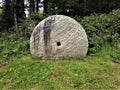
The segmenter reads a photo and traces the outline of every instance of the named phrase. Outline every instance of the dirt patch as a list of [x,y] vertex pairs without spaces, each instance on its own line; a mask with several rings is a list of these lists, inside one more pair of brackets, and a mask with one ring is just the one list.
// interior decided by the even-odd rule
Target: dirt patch
[[120,60],[115,58],[110,59],[113,60],[111,61],[117,64],[120,64]]

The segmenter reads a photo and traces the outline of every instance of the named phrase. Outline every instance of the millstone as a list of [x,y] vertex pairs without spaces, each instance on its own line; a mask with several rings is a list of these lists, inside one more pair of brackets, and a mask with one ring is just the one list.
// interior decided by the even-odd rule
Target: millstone
[[83,28],[78,22],[71,18],[67,16],[59,15],[52,15],[54,16],[49,16],[49,17],[41,21],[35,28],[32,33],[30,40],[30,50],[32,55],[39,57],[43,59],[58,59],[68,57],[72,57],[85,56],[88,50],[88,41],[87,36],[84,29]]

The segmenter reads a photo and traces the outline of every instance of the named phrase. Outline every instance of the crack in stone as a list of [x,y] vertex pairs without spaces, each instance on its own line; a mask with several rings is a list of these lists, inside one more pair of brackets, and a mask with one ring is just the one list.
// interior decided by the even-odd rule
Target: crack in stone
[[51,40],[51,26],[52,24],[55,20],[54,16],[53,18],[46,20],[43,27],[44,32],[43,36],[44,38],[45,52],[46,57],[45,55],[46,59],[48,57],[50,57],[52,51],[52,47],[50,42]]

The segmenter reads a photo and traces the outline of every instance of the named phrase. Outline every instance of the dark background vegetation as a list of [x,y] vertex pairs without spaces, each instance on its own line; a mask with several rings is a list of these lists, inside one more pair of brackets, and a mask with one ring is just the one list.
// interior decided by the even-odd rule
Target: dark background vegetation
[[[19,23],[26,18],[25,15],[24,11],[26,8],[30,12],[29,17],[32,17],[32,15],[40,13],[39,12],[39,8],[42,7],[44,8],[43,15],[46,16],[57,14],[60,14],[70,16],[76,16],[83,17],[92,13],[108,13],[113,10],[115,9],[119,9],[120,7],[120,5],[119,0],[56,0],[43,0],[45,1],[37,0],[4,0],[3,5],[4,6],[0,8],[3,9],[3,12],[1,16],[0,25],[0,30],[1,32],[5,30],[3,29],[7,29],[8,32],[8,28],[9,28]],[[26,3],[24,5],[24,2],[28,2]]]

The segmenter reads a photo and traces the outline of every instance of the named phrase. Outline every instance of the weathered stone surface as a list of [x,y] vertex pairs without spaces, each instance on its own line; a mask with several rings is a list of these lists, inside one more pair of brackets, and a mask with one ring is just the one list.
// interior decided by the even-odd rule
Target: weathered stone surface
[[48,59],[58,59],[64,57],[72,57],[81,56],[79,55],[85,56],[88,50],[88,41],[87,36],[84,29],[82,27],[78,22],[71,18],[67,16],[59,15],[52,15],[54,16],[49,16],[49,17],[43,20],[37,25],[33,31],[33,32],[30,39],[30,48],[31,54],[33,54],[35,56]]

